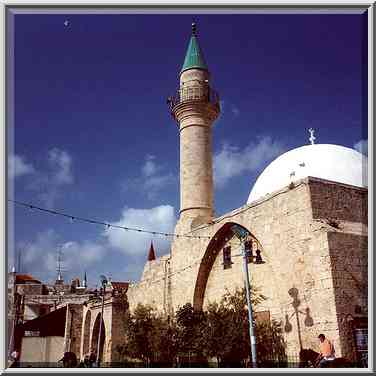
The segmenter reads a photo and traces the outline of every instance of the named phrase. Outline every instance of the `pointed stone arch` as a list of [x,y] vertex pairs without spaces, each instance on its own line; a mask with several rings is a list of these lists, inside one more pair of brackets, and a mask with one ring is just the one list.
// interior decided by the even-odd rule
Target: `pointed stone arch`
[[[94,353],[98,354],[99,351],[99,358],[101,362],[103,362],[104,346],[106,338],[106,332],[105,323],[102,317],[101,313],[98,313],[94,322],[91,339],[91,350],[96,352]],[[101,337],[99,346],[99,350],[98,347],[98,339],[100,327],[100,322],[102,321]]]
[[88,310],[85,316],[84,324],[83,329],[83,340],[82,357],[89,353],[90,349],[90,334],[91,316],[91,312],[92,311]]
[[202,310],[204,301],[206,287],[209,275],[211,271],[216,258],[221,249],[224,247],[228,238],[233,236],[232,226],[237,225],[245,229],[257,243],[261,246],[257,238],[253,235],[249,229],[238,223],[234,222],[227,222],[220,228],[212,238],[209,243],[202,259],[200,265],[196,281],[193,300],[193,305],[195,310]]

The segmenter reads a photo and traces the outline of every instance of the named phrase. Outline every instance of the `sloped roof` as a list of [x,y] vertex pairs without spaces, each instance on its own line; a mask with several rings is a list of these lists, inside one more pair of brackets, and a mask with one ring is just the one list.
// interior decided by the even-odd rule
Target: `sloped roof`
[[20,324],[20,329],[24,331],[28,331],[39,332],[39,337],[54,336],[65,336],[65,330],[66,312],[67,306],[62,307],[44,315],[40,316],[21,325]]
[[155,252],[154,250],[153,243],[152,241],[150,246],[147,260],[150,261],[154,261],[156,258]]
[[192,23],[192,35],[189,43],[181,73],[189,69],[196,68],[206,70],[208,70],[208,68],[198,41],[196,34],[196,25]]
[[21,284],[27,282],[34,282],[40,284],[41,284],[41,282],[30,275],[26,274],[16,274],[16,280],[15,278],[16,284]]
[[111,285],[113,289],[118,290],[123,290],[127,291],[129,286],[129,282],[117,282],[111,281]]

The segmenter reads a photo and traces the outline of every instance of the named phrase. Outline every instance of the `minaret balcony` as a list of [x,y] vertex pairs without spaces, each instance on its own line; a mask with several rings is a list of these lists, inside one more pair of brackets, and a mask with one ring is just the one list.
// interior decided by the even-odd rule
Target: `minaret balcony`
[[169,106],[172,114],[174,113],[178,106],[183,105],[191,104],[192,103],[209,104],[215,111],[220,112],[220,105],[219,94],[214,90],[208,86],[207,87],[199,86],[188,86],[179,89],[175,95],[168,97],[167,102]]

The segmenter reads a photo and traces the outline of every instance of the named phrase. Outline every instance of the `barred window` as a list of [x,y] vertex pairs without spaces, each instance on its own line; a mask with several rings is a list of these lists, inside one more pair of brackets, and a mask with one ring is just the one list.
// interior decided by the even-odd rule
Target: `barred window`
[[223,249],[223,263],[224,269],[226,269],[231,268],[232,264],[231,257],[231,248],[232,247],[228,246],[224,248]]

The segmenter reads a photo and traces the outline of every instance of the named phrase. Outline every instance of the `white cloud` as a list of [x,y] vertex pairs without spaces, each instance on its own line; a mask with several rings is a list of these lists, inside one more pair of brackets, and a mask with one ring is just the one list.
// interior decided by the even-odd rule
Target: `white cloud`
[[220,100],[220,109],[221,107],[220,117],[224,116],[226,114],[232,114],[233,117],[238,117],[240,114],[240,109],[234,104],[226,100]]
[[359,152],[365,155],[366,156],[368,156],[368,140],[363,139],[358,142],[354,144],[353,148]]
[[57,148],[49,149],[47,156],[47,168],[43,171],[39,171],[35,176],[32,182],[26,187],[37,192],[38,192],[38,199],[48,208],[53,208],[57,199],[59,198],[63,189],[74,182],[74,178],[72,170],[72,158],[67,151],[61,150]]
[[252,142],[242,150],[238,147],[225,143],[222,146],[221,150],[215,154],[213,159],[214,163],[214,181],[217,187],[222,188],[229,182],[231,178],[250,172],[256,171],[263,167],[268,162],[273,159],[284,151],[284,148],[281,142],[272,140],[271,138],[267,136],[259,139],[256,143]]
[[53,182],[57,185],[72,184],[74,179],[73,180],[73,175],[71,170],[72,160],[71,156],[65,151],[57,148],[54,148],[48,152],[48,160],[52,173],[51,177]]
[[35,170],[32,164],[26,162],[24,157],[23,157],[19,155],[11,155],[8,159],[8,174],[9,178],[13,179],[24,175],[30,174],[35,172]]
[[148,199],[155,199],[162,190],[169,185],[176,182],[176,177],[171,173],[164,172],[164,166],[158,164],[154,155],[148,155],[145,157],[145,161],[141,168],[141,173],[139,177],[133,179],[129,179],[124,182],[123,185],[124,188],[133,188],[138,190],[141,189],[146,195]]
[[[69,282],[72,277],[82,278],[83,272],[87,271],[89,276],[102,274],[106,270],[106,276],[111,268],[119,279],[129,279],[138,280],[145,264],[151,240],[153,241],[157,257],[167,253],[170,249],[170,237],[154,235],[113,228],[99,233],[99,239],[79,241],[63,239],[53,228],[36,234],[35,238],[28,242],[20,242],[16,243],[16,249],[21,251],[22,257],[22,272],[27,272],[46,282],[53,282],[57,275],[57,251],[62,248],[62,264],[64,281]],[[173,206],[163,205],[148,209],[124,208],[118,221],[111,224],[116,225],[146,229],[153,231],[170,233],[174,231],[176,220]],[[15,261],[14,254],[9,256],[8,261],[10,271]]]
[[155,156],[151,155],[148,155],[144,158],[146,159],[144,164],[142,168],[142,174],[144,177],[148,177],[156,174],[159,169],[155,161]]
[[[139,228],[153,231],[170,233],[174,231],[176,220],[173,206],[168,205],[163,205],[148,209],[123,208],[120,220],[110,224],[126,227]],[[128,255],[140,256],[145,261],[152,238],[158,254],[165,253],[169,250],[170,244],[170,238],[152,235],[139,232],[129,231],[114,228],[102,233],[107,238],[110,245]]]
[[38,276],[44,279],[54,279],[56,275],[58,249],[61,248],[62,252],[62,259],[63,275],[76,276],[81,276],[83,269],[97,265],[104,258],[107,249],[106,245],[103,241],[99,242],[87,241],[80,242],[74,241],[68,241],[62,242],[60,237],[55,230],[50,229],[37,234],[35,239],[29,243],[21,242],[17,243],[17,249],[21,252],[22,270]]

